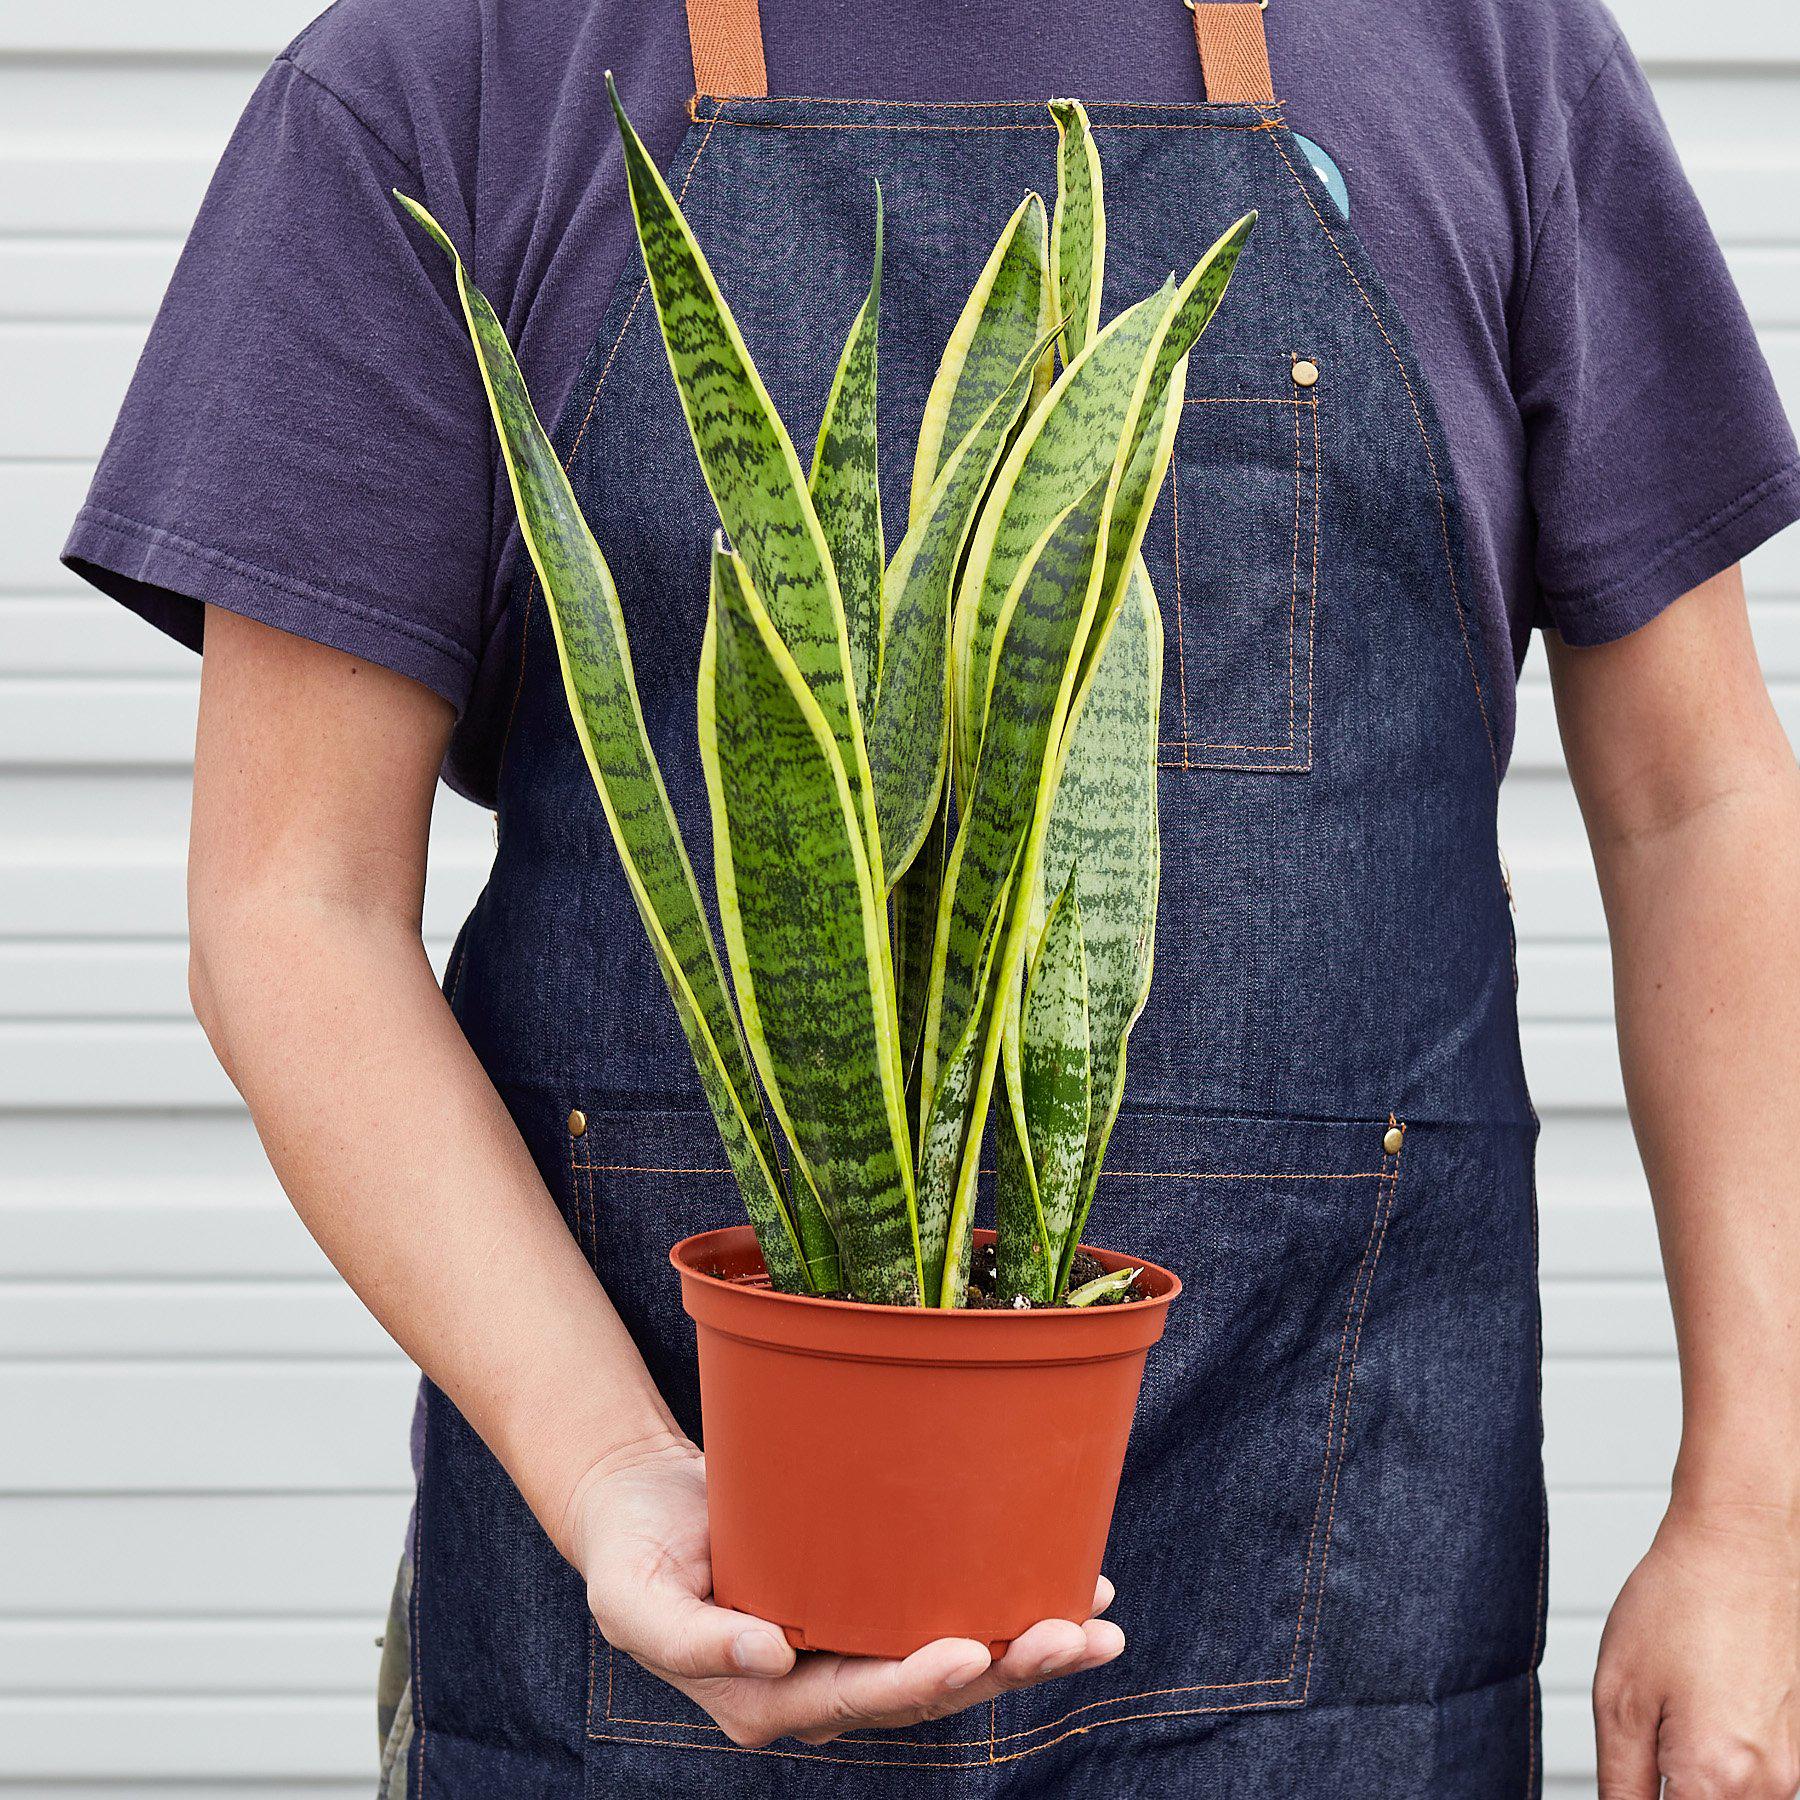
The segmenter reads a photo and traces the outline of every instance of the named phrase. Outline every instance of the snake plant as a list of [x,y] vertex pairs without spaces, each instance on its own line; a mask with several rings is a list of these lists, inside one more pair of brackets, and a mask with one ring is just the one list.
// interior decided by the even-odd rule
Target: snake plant
[[876,191],[871,285],[850,324],[808,468],[772,403],[691,228],[613,94],[638,238],[677,391],[718,516],[699,669],[699,745],[712,812],[715,885],[724,964],[645,729],[617,587],[533,406],[501,325],[438,224],[413,200],[399,200],[450,258],[532,563],[547,597],[570,712],[635,900],[668,986],[775,1288],[937,1308],[965,1302],[982,1141],[998,1109],[997,1254],[1002,1297],[1083,1304],[1118,1292],[1116,1277],[1069,1289],[1069,1275],[1124,1089],[1127,1039],[1148,995],[1158,886],[1157,755],[1161,620],[1139,547],[1172,453],[1190,349],[1218,308],[1255,217],[1233,223],[1190,272],[1102,322],[1105,219],[1100,157],[1080,103],[1054,101],[1059,187],[1053,215],[1030,193],[1007,222],[951,333],[918,430],[905,529],[888,557],[879,495],[876,408],[883,223]]

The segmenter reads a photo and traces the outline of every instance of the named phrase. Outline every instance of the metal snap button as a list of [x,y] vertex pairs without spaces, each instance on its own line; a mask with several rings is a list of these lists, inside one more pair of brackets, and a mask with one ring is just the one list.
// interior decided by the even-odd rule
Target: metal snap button
[[1385,1153],[1390,1156],[1397,1155],[1400,1151],[1403,1143],[1404,1131],[1397,1126],[1388,1128],[1383,1138],[1383,1148]]
[[1320,371],[1317,363],[1308,358],[1299,358],[1294,361],[1292,368],[1292,379],[1295,385],[1303,389],[1309,389],[1316,385],[1320,378]]
[[568,1114],[567,1127],[569,1134],[573,1137],[578,1138],[584,1135],[587,1129],[588,1122],[585,1113],[579,1109],[574,1109]]

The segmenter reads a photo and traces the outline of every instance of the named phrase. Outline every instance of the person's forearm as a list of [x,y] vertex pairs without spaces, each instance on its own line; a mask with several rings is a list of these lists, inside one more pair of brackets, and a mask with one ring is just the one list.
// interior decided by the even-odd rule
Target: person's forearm
[[1800,1097],[1800,779],[1789,756],[1772,756],[1766,766],[1694,804],[1595,843],[1613,943],[1617,1013],[1628,1100],[1656,1206],[1681,1352],[1685,1424],[1675,1486],[1676,1502],[1768,1509],[1800,1528]]
[[193,998],[222,1062],[249,1105],[273,1165],[305,1224],[382,1324],[454,1402],[499,1458],[548,1532],[567,1551],[564,1515],[577,1484],[596,1464],[675,1436],[675,1428],[633,1344],[560,1217],[521,1138],[441,996],[416,931],[363,910],[260,892],[195,902]]

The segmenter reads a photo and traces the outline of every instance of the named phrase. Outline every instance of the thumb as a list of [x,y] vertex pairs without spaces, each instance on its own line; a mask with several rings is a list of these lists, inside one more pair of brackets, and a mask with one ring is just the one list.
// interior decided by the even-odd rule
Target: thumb
[[690,1679],[775,1678],[791,1672],[797,1659],[780,1628],[758,1618],[704,1602],[676,1581],[640,1583],[592,1610],[606,1642],[657,1671]]
[[1598,1800],[1658,1800],[1661,1786],[1658,1755],[1660,1708],[1625,1689],[1602,1686],[1596,1689],[1594,1705],[1598,1761]]

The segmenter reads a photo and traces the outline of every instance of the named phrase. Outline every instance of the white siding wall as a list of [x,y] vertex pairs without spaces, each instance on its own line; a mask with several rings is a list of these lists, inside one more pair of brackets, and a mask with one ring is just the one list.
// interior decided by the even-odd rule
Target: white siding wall
[[[342,1288],[289,1212],[185,1005],[181,860],[197,665],[106,601],[86,596],[54,561],[209,169],[262,64],[314,9],[311,0],[0,0],[0,532],[0,1800],[46,1797],[367,1794],[376,1631],[407,1504],[404,1444],[412,1372]],[[1604,1608],[1652,1530],[1679,1420],[1675,1373],[1647,1203],[1621,1112],[1601,916],[1535,658],[1503,813],[1521,913],[1528,1060],[1546,1121],[1543,1182],[1549,1454],[1557,1535],[1547,1671],[1548,1768],[1564,1796],[1592,1790],[1584,1689]],[[1697,9],[1679,0],[1617,0],[1742,281],[1792,410],[1800,411],[1800,13],[1786,0]],[[1760,642],[1791,732],[1800,726],[1800,534],[1760,555],[1751,571]],[[428,932],[439,954],[478,886],[489,846],[486,818],[446,795],[436,824]]]

